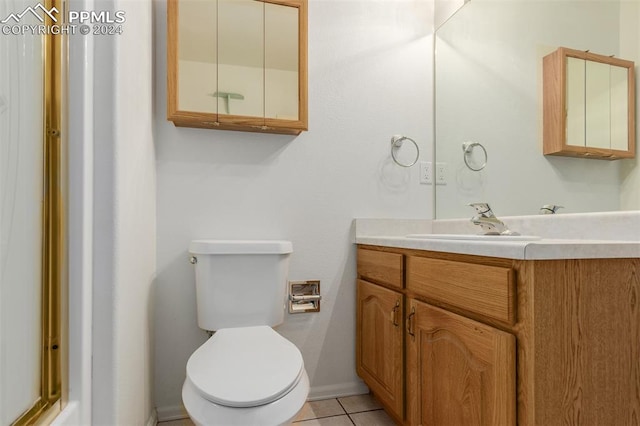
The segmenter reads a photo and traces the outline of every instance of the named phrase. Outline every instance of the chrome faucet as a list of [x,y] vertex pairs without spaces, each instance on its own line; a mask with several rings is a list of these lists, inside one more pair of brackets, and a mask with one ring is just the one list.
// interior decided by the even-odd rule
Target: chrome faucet
[[471,218],[471,222],[481,227],[485,235],[519,235],[519,234],[508,229],[506,225],[494,215],[488,203],[471,203],[467,205],[475,208],[477,214]]

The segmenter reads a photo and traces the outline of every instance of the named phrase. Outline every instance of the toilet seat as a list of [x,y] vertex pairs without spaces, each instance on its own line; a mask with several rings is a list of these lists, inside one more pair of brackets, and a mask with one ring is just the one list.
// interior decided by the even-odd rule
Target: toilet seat
[[242,408],[236,408],[219,405],[205,399],[197,392],[190,380],[186,378],[182,391],[182,397],[184,406],[192,421],[197,426],[269,426],[290,425],[304,405],[309,391],[309,380],[307,374],[303,371],[302,377],[296,386],[288,393],[281,398],[270,403],[254,407]]
[[187,377],[200,396],[213,403],[229,407],[252,407],[267,404],[280,398],[296,386],[304,373],[304,364],[299,349],[268,326],[229,328],[219,330],[206,342],[192,354],[187,363]]

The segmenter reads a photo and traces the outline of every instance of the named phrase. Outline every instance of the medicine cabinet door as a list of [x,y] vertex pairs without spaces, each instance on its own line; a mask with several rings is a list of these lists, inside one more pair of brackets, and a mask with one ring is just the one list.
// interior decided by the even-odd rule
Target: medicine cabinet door
[[544,154],[590,157],[607,159],[632,158],[635,154],[635,95],[634,64],[629,61],[565,48],[561,48],[544,58]]
[[168,0],[168,119],[180,126],[295,134],[307,129],[307,23],[306,0]]

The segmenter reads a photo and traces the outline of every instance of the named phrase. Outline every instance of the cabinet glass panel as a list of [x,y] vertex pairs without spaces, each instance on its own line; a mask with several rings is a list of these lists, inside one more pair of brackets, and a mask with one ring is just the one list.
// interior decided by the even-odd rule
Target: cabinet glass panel
[[585,94],[586,98],[585,120],[587,125],[586,130],[586,146],[594,148],[602,148],[606,149],[610,148],[610,82],[609,78],[610,72],[610,65],[592,61],[586,61],[586,66],[585,70],[586,76]]
[[571,57],[567,57],[566,103],[567,115],[566,141],[567,145],[580,146],[585,146],[585,60]]
[[297,120],[299,116],[298,112],[299,96],[299,46],[298,29],[299,25],[298,8],[269,3],[265,3],[265,116],[269,118]]
[[571,57],[567,57],[566,106],[567,119],[566,124],[567,145],[606,149],[627,150],[629,137],[628,130],[628,68]]
[[226,114],[256,117],[264,117],[264,15],[265,3],[253,0],[218,0],[218,86],[214,95],[218,100],[218,113],[222,115]]
[[628,68],[616,66],[610,66],[610,77],[611,85],[610,89],[611,101],[611,148],[617,150],[625,150],[629,149],[629,124],[628,119],[629,115],[628,88]]
[[217,15],[217,0],[208,1],[198,0],[179,0],[178,25],[178,110],[211,113],[217,113],[217,104],[215,96],[217,77],[217,33],[216,29]]

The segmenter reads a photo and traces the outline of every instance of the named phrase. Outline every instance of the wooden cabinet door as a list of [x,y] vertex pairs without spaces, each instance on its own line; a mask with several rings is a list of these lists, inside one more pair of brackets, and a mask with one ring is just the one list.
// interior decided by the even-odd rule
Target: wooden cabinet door
[[360,280],[357,281],[356,357],[357,373],[366,383],[377,397],[392,413],[399,420],[403,419],[404,394],[403,347],[403,299],[402,294],[389,289]]
[[407,314],[407,414],[410,425],[447,426],[471,426],[475,425],[494,426],[515,424],[516,389],[515,376],[515,336],[486,325],[415,300],[410,299]]

